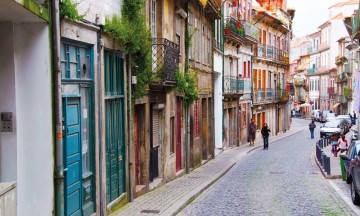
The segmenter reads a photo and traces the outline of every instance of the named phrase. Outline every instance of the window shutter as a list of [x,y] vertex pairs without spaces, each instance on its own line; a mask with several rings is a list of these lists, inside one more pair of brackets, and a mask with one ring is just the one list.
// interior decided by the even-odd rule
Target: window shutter
[[158,110],[153,110],[152,119],[152,128],[153,138],[152,136],[153,142],[153,146],[152,146],[153,148],[159,146],[159,114]]

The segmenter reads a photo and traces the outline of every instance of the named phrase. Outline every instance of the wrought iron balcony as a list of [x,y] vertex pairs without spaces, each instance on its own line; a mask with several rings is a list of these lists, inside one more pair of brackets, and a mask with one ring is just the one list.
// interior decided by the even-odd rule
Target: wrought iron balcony
[[271,60],[287,64],[289,64],[289,58],[288,53],[282,50],[275,48],[275,47],[262,44],[258,43],[259,44],[255,44],[255,57]]
[[251,42],[256,43],[259,41],[259,29],[250,23],[246,20],[242,20],[243,25],[244,23],[245,29],[245,39]]
[[310,68],[312,69],[307,69],[307,73],[308,75],[312,75],[317,73],[317,68]]
[[156,78],[156,81],[175,83],[175,77],[179,64],[179,58],[180,50],[178,45],[171,41],[167,39],[161,38],[153,38],[152,47],[152,70]]
[[352,38],[355,39],[360,39],[360,11],[358,10],[355,15],[354,14],[351,20],[352,24]]
[[339,95],[338,98],[338,102],[341,103],[347,103],[347,99],[343,96],[345,95]]
[[274,89],[271,88],[267,88],[266,91],[266,101],[270,102],[274,100]]
[[232,43],[237,46],[239,46],[242,44],[243,44],[245,37],[245,29],[243,23],[239,20],[235,20],[234,18],[230,17],[225,17],[225,36],[224,34],[225,39],[228,42]]
[[343,65],[344,67],[344,72],[348,74],[351,74],[352,72],[350,68],[350,65],[347,63]]
[[265,101],[265,91],[262,89],[254,89],[253,94],[253,99],[254,103],[261,103]]
[[332,94],[337,94],[337,88],[335,87],[328,87],[327,92],[329,95]]
[[307,51],[309,53],[307,54],[311,54],[314,53],[318,51],[318,47],[316,46],[314,47],[309,47]]
[[246,94],[251,93],[251,82],[250,78],[243,78],[235,76],[224,76],[223,78],[224,94]]

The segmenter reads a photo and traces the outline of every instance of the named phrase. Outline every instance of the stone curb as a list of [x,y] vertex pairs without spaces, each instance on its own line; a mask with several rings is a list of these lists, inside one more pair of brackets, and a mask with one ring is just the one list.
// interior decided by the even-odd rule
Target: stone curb
[[340,175],[328,175],[322,167],[320,163],[315,156],[315,153],[312,153],[312,156],[311,156],[318,166],[321,172],[325,179],[340,179],[343,177]]
[[197,197],[223,176],[237,163],[234,159],[232,162],[223,169],[216,174],[211,177],[204,182],[194,190],[180,199],[170,206],[169,206],[167,210],[160,214],[163,215],[175,215],[181,211],[183,209]]

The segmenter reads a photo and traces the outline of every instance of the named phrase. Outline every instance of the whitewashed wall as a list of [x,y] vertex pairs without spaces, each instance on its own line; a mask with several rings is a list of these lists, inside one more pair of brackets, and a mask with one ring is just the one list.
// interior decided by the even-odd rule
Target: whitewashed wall
[[222,118],[223,118],[222,97],[222,67],[223,61],[221,53],[214,52],[214,105],[214,118],[215,116],[214,125],[214,131],[216,131],[215,136],[215,148],[219,148],[217,149],[223,148],[222,138],[223,134],[223,123]]
[[53,184],[53,151],[52,108],[50,50],[49,45],[49,29],[46,23],[20,23],[14,25],[14,36],[16,99],[17,131],[17,197],[18,215],[28,215],[47,216],[53,214],[54,191]]

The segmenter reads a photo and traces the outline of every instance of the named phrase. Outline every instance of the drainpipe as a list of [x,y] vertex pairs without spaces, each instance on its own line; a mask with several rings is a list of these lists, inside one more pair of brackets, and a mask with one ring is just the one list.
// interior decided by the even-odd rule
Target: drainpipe
[[104,151],[102,144],[102,128],[103,130],[102,123],[102,103],[103,101],[101,87],[101,51],[104,44],[104,40],[100,37],[102,32],[100,28],[97,33],[97,42],[98,40],[97,49],[97,53],[98,57],[97,62],[98,66],[97,70],[99,83],[98,81],[98,93],[97,91],[99,102],[99,107],[97,115],[98,115],[99,121],[99,129],[98,127],[99,133],[98,139],[99,151],[99,175],[100,183],[99,187],[100,191],[100,215],[102,216],[104,215],[106,210],[104,208],[104,197],[103,195],[106,190],[104,190],[102,182],[103,178],[103,171],[102,167],[103,161],[103,149]]
[[[222,85],[222,94],[224,91],[224,57],[224,4],[226,0],[224,0],[221,5],[221,21],[220,25],[221,31],[221,42],[222,60],[222,75],[221,79]],[[222,127],[224,127],[224,103],[222,103]],[[222,132],[222,143],[224,139],[224,132]]]
[[[184,100],[185,112],[185,126],[186,124],[185,133],[185,161],[186,159],[185,168],[186,174],[189,174],[190,170],[190,110],[189,105],[186,105]],[[189,55],[189,47],[185,46],[185,56],[186,54],[185,61],[185,73],[188,73],[188,69]],[[188,29],[188,15],[186,18],[185,25],[186,36],[187,35],[189,34]],[[187,14],[188,14],[188,1],[187,1],[184,8],[185,8]]]
[[127,64],[128,68],[128,125],[129,129],[128,138],[128,169],[129,177],[128,175],[129,181],[129,200],[131,203],[134,199],[132,188],[131,175],[132,164],[131,159],[132,161],[131,154],[131,148],[129,147],[133,146],[133,127],[132,108],[132,91],[131,84],[132,86],[131,79],[132,74],[131,65],[131,56],[129,53],[128,58]]
[[56,135],[55,140],[55,171],[54,175],[55,191],[55,215],[60,216],[64,216],[64,179],[63,156],[63,150],[62,127],[63,129],[62,120],[62,108],[61,85],[60,56],[60,31],[59,8],[59,0],[52,0],[51,3],[52,36],[52,44],[53,50],[52,54],[53,66],[53,87],[55,102],[54,100],[55,124],[55,131]]

